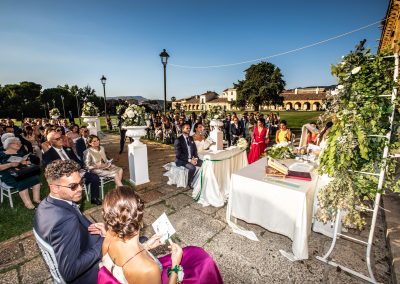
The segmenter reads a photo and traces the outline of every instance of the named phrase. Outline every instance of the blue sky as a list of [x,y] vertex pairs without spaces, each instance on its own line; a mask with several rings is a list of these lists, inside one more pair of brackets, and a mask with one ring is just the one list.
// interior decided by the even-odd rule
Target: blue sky
[[[126,1],[75,0],[61,1],[31,1],[0,0],[0,85],[25,81],[33,81],[47,88],[65,84],[82,86],[89,85],[102,95],[102,87],[99,79],[103,73],[108,79],[106,84],[107,96],[118,96],[141,95],[148,98],[163,99],[163,69],[158,55],[164,47],[171,56],[169,62],[177,65],[200,66],[227,64],[264,57],[300,47],[338,35],[383,19],[387,10],[388,0],[292,1],[212,0]],[[281,68],[287,88],[315,85],[329,85],[336,82],[330,73],[330,64],[336,63],[362,39],[366,37],[368,46],[376,50],[381,32],[378,24],[342,38],[298,52],[268,60]],[[197,69],[180,68],[167,65],[167,96],[180,98],[198,94],[211,90],[219,93],[244,77],[244,71],[250,64],[219,68]]]

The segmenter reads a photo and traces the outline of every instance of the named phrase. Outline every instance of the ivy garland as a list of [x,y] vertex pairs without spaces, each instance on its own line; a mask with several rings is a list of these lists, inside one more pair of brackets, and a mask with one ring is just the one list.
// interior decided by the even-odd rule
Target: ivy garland
[[[385,180],[384,189],[400,192],[400,182],[394,180],[395,160],[390,158],[383,159],[383,149],[388,142],[386,138],[378,137],[373,137],[369,135],[386,135],[390,128],[389,118],[393,111],[390,96],[384,97],[382,95],[391,95],[392,91],[397,85],[393,79],[394,65],[394,58],[384,58],[388,53],[371,56],[370,50],[364,48],[365,39],[337,65],[331,67],[332,74],[338,79],[338,87],[330,93],[328,109],[324,115],[325,119],[330,118],[334,121],[334,125],[328,136],[327,145],[321,156],[319,174],[328,174],[331,178],[331,182],[318,193],[319,207],[316,216],[320,221],[326,222],[335,219],[337,209],[343,209],[346,213],[342,223],[347,227],[362,229],[366,223],[362,214],[374,199],[377,191],[378,176],[366,175],[355,172],[357,171],[378,173],[385,162],[387,166]],[[391,140],[389,147],[391,153],[400,147],[398,133],[399,118],[395,115]],[[395,102],[395,109],[399,108],[399,98]]]

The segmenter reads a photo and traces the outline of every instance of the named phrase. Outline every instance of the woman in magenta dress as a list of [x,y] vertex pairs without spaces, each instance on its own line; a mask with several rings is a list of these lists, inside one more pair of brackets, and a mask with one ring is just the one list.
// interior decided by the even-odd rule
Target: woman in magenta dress
[[264,122],[261,118],[257,120],[257,125],[254,129],[251,139],[251,146],[250,151],[248,155],[248,163],[250,164],[258,160],[263,152],[265,151],[268,141],[269,133],[269,129],[264,127]]

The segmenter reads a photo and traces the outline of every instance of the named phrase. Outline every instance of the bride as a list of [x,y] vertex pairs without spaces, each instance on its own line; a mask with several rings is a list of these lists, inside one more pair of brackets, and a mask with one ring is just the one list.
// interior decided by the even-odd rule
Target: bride
[[202,153],[209,149],[209,147],[215,142],[209,141],[211,140],[205,138],[204,133],[204,127],[202,123],[200,122],[199,122],[194,125],[194,133],[192,137],[193,137],[194,142],[195,142],[198,153]]

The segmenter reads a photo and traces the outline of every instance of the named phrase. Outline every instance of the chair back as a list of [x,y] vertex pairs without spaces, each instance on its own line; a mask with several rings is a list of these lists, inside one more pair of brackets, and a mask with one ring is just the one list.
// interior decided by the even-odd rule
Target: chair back
[[35,237],[37,243],[44,259],[49,268],[51,274],[55,283],[60,284],[64,284],[66,283],[59,272],[58,265],[55,254],[53,248],[40,237],[35,230],[36,229],[33,229],[33,233]]

